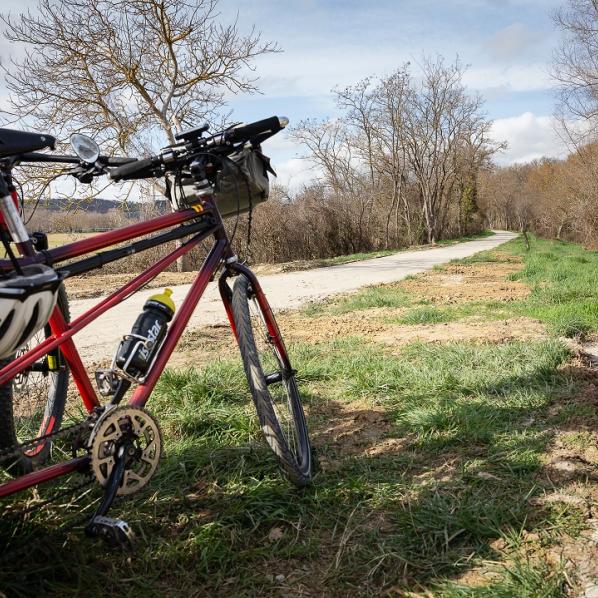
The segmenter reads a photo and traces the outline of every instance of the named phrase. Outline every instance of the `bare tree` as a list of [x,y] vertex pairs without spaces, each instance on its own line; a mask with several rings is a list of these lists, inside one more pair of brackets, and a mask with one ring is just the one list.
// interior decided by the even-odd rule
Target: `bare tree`
[[[468,95],[462,83],[464,69],[459,60],[449,66],[440,58],[424,61],[422,81],[410,77],[408,63],[388,77],[377,80],[368,78],[335,93],[340,114],[337,118],[322,122],[310,121],[301,122],[292,134],[310,150],[306,157],[319,165],[325,183],[336,196],[342,196],[345,207],[353,216],[358,243],[376,226],[381,245],[385,247],[421,241],[423,232],[428,242],[434,242],[449,231],[460,232],[473,223],[472,216],[477,210],[477,178],[479,171],[487,166],[490,156],[503,146],[489,140],[490,123],[481,112],[481,97]],[[394,232],[390,233],[394,215]],[[380,235],[381,221],[384,235]]]
[[221,24],[217,0],[39,0],[38,11],[14,17],[3,15],[8,41],[25,45],[26,55],[4,66],[10,98],[10,111],[15,118],[24,119],[33,127],[63,137],[68,133],[79,131],[90,133],[101,143],[104,150],[135,155],[146,153],[157,145],[174,142],[174,130],[224,118],[225,93],[251,93],[257,90],[253,62],[257,56],[278,50],[275,44],[262,41],[259,32],[241,33],[236,22],[226,25]]
[[585,143],[598,133],[598,2],[594,0],[568,0],[565,6],[555,14],[555,22],[563,32],[564,36],[560,47],[554,56],[553,75],[559,86],[560,99],[558,112],[565,129],[573,141]]
[[482,100],[479,96],[468,95],[462,83],[464,68],[459,60],[447,66],[441,56],[433,60],[424,60],[422,84],[411,91],[405,118],[405,143],[410,164],[419,187],[428,243],[433,243],[438,239],[445,225],[460,163],[459,157],[463,155],[465,148],[477,148],[473,155],[474,164],[479,159],[478,155],[482,150],[487,157],[494,151],[489,138],[490,123],[481,114]]
[[412,207],[407,194],[408,173],[407,150],[404,142],[406,110],[411,81],[408,71],[409,63],[379,83],[376,95],[375,127],[376,131],[376,148],[375,155],[383,187],[389,195],[386,203],[385,246],[389,247],[391,243],[390,225],[394,213],[395,235],[395,244],[401,232],[401,223],[404,227],[408,245],[416,241],[417,234],[413,232],[418,228],[412,213]]
[[174,142],[174,130],[181,126],[190,126],[217,118],[224,104],[225,92],[253,92],[257,90],[255,78],[251,76],[254,57],[277,50],[274,44],[262,41],[259,33],[240,34],[236,23],[225,26],[218,23],[217,0],[40,0],[37,13],[15,17],[2,16],[10,42],[25,44],[26,56],[5,66],[6,77],[12,111],[16,117],[34,119],[31,124],[59,135],[79,130],[91,133],[114,150],[139,153],[153,146],[155,140]]

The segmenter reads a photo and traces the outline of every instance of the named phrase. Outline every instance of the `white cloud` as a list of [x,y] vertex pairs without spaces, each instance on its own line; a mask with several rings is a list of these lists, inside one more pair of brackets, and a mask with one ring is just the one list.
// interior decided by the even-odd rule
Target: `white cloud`
[[278,175],[276,179],[277,183],[289,188],[292,192],[300,190],[303,186],[309,184],[318,178],[318,170],[307,159],[297,158],[292,158],[273,165]]
[[501,164],[522,163],[545,157],[559,158],[563,157],[568,153],[566,145],[556,132],[556,120],[550,116],[537,116],[529,111],[518,116],[494,120],[492,128],[492,138],[497,141],[507,141],[509,148],[497,156],[497,162]]
[[463,79],[465,84],[469,87],[483,92],[494,91],[524,92],[550,89],[552,83],[545,64],[537,64],[525,65],[521,64],[512,66],[496,66],[472,67],[467,70]]
[[516,22],[494,33],[487,42],[487,47],[490,54],[493,58],[501,61],[517,59],[527,50],[536,46],[545,36],[545,34],[532,30],[520,22]]

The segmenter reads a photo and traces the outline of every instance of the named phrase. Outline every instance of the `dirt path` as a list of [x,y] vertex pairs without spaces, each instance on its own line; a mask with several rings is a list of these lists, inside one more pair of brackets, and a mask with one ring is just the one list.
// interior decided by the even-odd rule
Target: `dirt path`
[[[334,294],[353,291],[363,286],[398,281],[409,275],[425,271],[454,259],[467,257],[481,251],[491,249],[515,237],[513,233],[498,231],[494,236],[450,246],[418,251],[408,251],[389,256],[342,265],[259,277],[274,310],[296,308],[310,301],[319,300]],[[156,290],[147,290],[138,293],[99,318],[74,338],[84,360],[101,361],[112,355],[121,337],[129,331],[144,302]],[[189,328],[218,323],[226,319],[215,283],[211,283],[190,321]],[[72,317],[76,317],[97,304],[100,299],[74,300],[71,304]],[[190,285],[182,285],[174,288],[173,297],[177,305],[181,305]]]

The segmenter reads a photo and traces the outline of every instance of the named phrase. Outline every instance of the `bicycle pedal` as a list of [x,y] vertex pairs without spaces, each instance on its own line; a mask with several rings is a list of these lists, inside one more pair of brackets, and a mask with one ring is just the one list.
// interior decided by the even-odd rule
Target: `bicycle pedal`
[[131,548],[135,540],[135,535],[128,523],[123,520],[104,516],[95,516],[86,527],[85,531],[88,536],[93,537],[99,537],[108,543],[110,547],[119,547]]
[[99,393],[103,396],[113,396],[116,392],[120,379],[112,369],[100,369],[95,372],[95,378]]

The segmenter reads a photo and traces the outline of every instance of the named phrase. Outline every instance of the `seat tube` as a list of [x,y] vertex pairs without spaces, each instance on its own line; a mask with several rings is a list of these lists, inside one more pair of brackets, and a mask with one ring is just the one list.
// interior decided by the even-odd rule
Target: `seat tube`
[[[100,405],[99,401],[72,338],[67,338],[59,347],[71,371],[73,378],[86,409],[90,414],[94,408]],[[53,335],[58,337],[68,329],[68,325],[57,304],[48,322]]]

